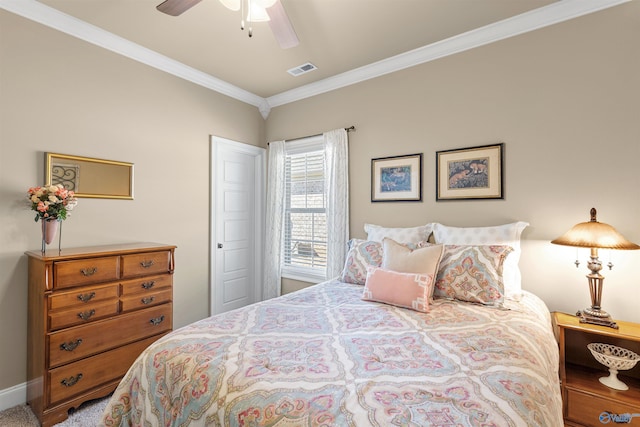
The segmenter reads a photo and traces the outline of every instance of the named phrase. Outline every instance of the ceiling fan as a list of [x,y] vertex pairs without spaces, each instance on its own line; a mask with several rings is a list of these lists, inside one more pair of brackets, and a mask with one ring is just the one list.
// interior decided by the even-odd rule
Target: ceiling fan
[[[287,49],[298,45],[299,41],[292,25],[280,0],[220,0],[224,6],[234,11],[241,10],[241,29],[244,30],[245,26],[245,21],[249,23],[253,22],[268,21],[275,38],[282,49]],[[166,0],[155,7],[159,11],[172,16],[178,16],[200,2],[202,0]],[[252,29],[249,25],[249,37],[252,37]]]

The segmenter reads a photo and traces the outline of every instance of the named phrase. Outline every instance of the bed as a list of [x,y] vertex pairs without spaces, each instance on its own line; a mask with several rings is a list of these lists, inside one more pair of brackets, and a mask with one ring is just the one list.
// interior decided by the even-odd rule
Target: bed
[[[444,297],[429,297],[423,310],[365,298],[367,285],[345,282],[345,274],[338,278],[293,293],[204,319],[170,333],[146,349],[130,369],[110,399],[100,425],[109,426],[533,426],[563,426],[558,371],[558,349],[552,330],[550,313],[542,300],[530,292],[520,291],[518,298],[501,298],[499,304],[487,304]],[[388,270],[369,267],[368,272]]]

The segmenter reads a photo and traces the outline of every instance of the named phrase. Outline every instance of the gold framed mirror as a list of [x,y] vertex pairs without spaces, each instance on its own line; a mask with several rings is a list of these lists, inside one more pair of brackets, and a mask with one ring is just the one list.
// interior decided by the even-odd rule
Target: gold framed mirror
[[77,197],[92,198],[123,199],[133,200],[133,163],[53,153],[45,153],[45,177],[46,185],[62,184],[66,189],[74,191]]

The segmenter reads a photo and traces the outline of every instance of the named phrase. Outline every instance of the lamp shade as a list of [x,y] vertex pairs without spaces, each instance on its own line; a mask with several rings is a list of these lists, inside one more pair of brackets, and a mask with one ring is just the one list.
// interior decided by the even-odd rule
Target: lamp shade
[[629,241],[610,225],[596,221],[596,208],[591,208],[591,220],[588,222],[583,222],[575,225],[567,232],[561,236],[551,241],[550,243],[568,246],[592,248],[599,248],[625,250],[640,249],[640,246]]

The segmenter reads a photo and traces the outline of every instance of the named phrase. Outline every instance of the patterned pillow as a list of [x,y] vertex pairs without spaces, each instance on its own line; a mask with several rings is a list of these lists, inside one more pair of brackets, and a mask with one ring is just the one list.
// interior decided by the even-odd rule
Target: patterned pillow
[[512,299],[518,299],[522,296],[521,275],[519,267],[519,261],[521,252],[520,243],[520,238],[523,231],[529,224],[521,221],[513,223],[496,226],[482,227],[453,227],[442,225],[437,223],[433,225],[433,231],[435,242],[450,245],[507,245],[512,247],[513,251],[506,260],[504,267],[504,275],[505,297]]
[[367,234],[367,240],[373,241],[382,242],[385,237],[390,238],[399,243],[417,243],[428,240],[432,232],[432,224],[431,223],[421,226],[405,228],[389,228],[371,224],[365,224],[364,229]]
[[454,299],[490,305],[501,305],[504,299],[503,266],[506,258],[514,250],[509,246],[500,245],[488,246],[467,246],[445,245],[437,275],[433,295],[435,297]]
[[345,264],[340,279],[342,281],[348,283],[364,285],[366,281],[367,273],[367,268],[370,266],[379,267],[382,262],[382,244],[378,242],[356,239],[349,240],[349,249],[346,257]]
[[432,293],[433,279],[433,274],[425,275],[421,274],[405,273],[397,272],[375,267],[369,267],[362,298],[364,300],[380,302],[407,308],[422,312],[427,312],[429,308],[429,297]]

